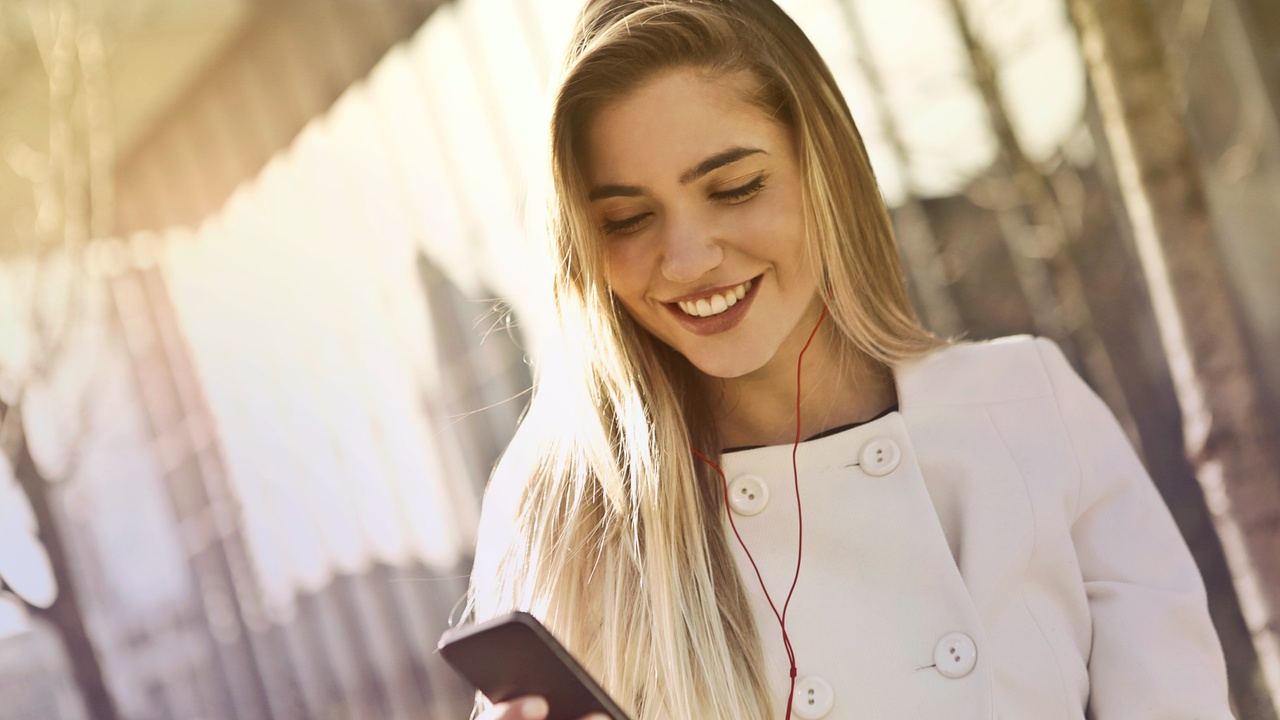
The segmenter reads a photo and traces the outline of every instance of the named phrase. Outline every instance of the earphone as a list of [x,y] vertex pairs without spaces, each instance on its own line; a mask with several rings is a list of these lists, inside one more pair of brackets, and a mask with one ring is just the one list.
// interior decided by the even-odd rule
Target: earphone
[[768,590],[758,567],[736,526],[729,508],[729,491],[727,478],[720,466],[705,456],[695,448],[691,448],[694,454],[713,468],[721,478],[725,497],[726,512],[731,526],[740,546],[751,563],[766,599],[780,626],[784,646],[789,662],[790,687],[784,720],[790,720],[793,705],[797,673],[796,657],[786,627],[787,611],[798,581],[803,551],[803,521],[798,476],[797,454],[801,436],[801,390],[802,364],[804,355],[813,341],[828,311],[825,304],[818,321],[797,358],[796,433],[792,451],[792,461],[798,525],[797,534],[797,556],[795,574],[780,613]]

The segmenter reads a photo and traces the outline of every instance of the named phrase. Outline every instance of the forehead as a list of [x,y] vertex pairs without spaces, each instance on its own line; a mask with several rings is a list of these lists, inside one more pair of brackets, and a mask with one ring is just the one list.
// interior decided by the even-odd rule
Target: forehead
[[603,105],[587,123],[583,167],[589,183],[636,181],[645,177],[677,176],[709,155],[731,146],[758,147],[772,154],[789,144],[790,134],[786,126],[772,117],[751,97],[759,92],[759,83],[747,72],[714,74],[694,68],[679,68],[658,74],[622,96]]

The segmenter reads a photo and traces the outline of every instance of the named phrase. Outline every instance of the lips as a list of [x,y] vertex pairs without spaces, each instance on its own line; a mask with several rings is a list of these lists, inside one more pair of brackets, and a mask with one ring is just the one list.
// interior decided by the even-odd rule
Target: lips
[[757,293],[760,278],[756,277],[732,287],[696,297],[666,303],[666,307],[683,327],[694,334],[704,336],[717,334],[732,329],[742,320]]

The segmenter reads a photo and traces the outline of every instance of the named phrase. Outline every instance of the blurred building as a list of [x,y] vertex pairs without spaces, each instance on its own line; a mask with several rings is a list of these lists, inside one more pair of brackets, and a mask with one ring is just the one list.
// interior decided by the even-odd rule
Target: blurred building
[[[437,2],[253,2],[214,0],[104,4],[75,18],[82,27],[94,23],[104,36],[116,135],[115,238],[96,240],[89,252],[89,312],[54,383],[30,392],[30,416],[60,405],[74,385],[94,396],[92,434],[71,440],[57,411],[28,427],[35,459],[52,467],[71,454],[82,456],[74,479],[51,490],[70,548],[84,615],[119,710],[129,718],[409,718],[465,716],[470,694],[434,657],[434,644],[463,596],[480,490],[521,409],[530,374],[507,310],[478,278],[458,284],[407,227],[388,229],[376,193],[396,212],[409,201],[384,177],[360,176],[362,163],[378,172],[393,148],[358,146],[383,141],[377,129],[361,125],[331,134],[327,118],[340,98],[367,122],[359,88],[379,59],[422,27]],[[65,660],[44,625],[0,641],[0,718],[81,717]],[[48,28],[36,5],[27,16],[5,9],[7,107],[2,135],[40,149],[49,91],[36,52],[65,19],[52,4]],[[21,178],[2,173],[4,222],[21,225],[34,198]],[[295,152],[288,183],[273,185],[266,165],[293,145],[316,150]],[[4,276],[16,286],[24,271],[20,259]],[[81,382],[89,365],[102,369],[90,382]]]

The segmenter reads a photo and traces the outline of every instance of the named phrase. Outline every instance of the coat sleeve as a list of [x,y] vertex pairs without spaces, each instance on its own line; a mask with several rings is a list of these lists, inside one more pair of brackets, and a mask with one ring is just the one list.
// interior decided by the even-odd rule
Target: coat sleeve
[[1087,663],[1090,682],[1089,717],[1098,720],[1224,720],[1231,718],[1223,654],[1208,612],[1203,581],[1172,516],[1113,415],[1068,364],[1058,347],[1046,339],[1036,341],[1079,465],[1080,479],[1071,532],[1088,600],[1092,626],[1092,649]]

